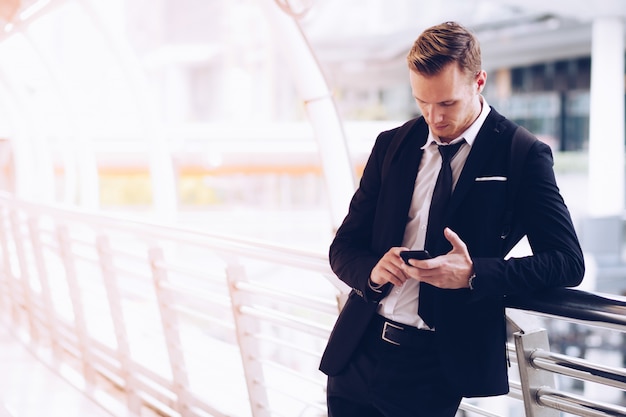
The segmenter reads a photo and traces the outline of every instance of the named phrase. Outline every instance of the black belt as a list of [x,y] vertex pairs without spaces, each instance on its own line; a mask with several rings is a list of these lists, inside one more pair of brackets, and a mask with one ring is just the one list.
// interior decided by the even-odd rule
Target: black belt
[[423,347],[430,346],[435,335],[434,331],[418,329],[418,328],[389,320],[382,316],[375,314],[370,325],[372,331],[377,333],[380,340],[393,345],[407,347]]

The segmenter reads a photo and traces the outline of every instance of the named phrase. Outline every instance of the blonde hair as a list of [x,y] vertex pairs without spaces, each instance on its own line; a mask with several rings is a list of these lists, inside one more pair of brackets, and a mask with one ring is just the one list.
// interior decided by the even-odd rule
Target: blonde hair
[[459,65],[460,69],[466,72],[470,75],[474,75],[481,71],[482,67],[480,45],[475,35],[463,26],[455,22],[446,22],[426,29],[416,40],[407,57],[408,66],[413,71],[428,76],[436,75],[449,64],[455,62]]

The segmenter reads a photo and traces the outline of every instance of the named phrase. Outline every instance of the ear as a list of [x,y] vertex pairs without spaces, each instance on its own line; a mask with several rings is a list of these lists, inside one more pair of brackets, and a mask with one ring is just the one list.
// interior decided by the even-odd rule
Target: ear
[[478,94],[482,92],[484,88],[486,83],[487,75],[486,71],[482,70],[477,74],[476,82]]

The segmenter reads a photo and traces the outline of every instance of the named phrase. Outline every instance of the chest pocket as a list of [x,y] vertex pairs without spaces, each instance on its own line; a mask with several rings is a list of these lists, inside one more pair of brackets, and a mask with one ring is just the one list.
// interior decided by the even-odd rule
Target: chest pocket
[[[508,177],[500,175],[482,176],[475,178],[470,194],[472,195],[472,206],[470,209],[473,215],[471,218],[476,219],[479,223],[478,225],[486,231],[491,229],[495,232],[494,226],[502,224],[499,220],[504,218],[507,202],[507,197]],[[500,226],[497,226],[499,234]]]

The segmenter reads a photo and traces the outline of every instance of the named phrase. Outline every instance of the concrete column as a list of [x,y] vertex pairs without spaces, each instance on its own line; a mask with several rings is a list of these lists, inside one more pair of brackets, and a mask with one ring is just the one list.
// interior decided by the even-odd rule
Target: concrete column
[[604,266],[622,264],[625,185],[624,161],[625,157],[624,96],[624,25],[621,19],[617,17],[598,17],[593,21],[592,36],[590,109],[589,168],[588,193],[588,217],[583,220],[579,228],[582,247],[599,265],[596,290],[605,291],[604,284],[605,278],[610,278]]
[[624,159],[625,148],[624,101],[624,24],[618,16],[597,18],[593,21],[592,38],[590,109],[589,172],[589,213],[591,217],[623,216],[624,204],[625,182]]

